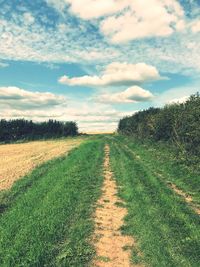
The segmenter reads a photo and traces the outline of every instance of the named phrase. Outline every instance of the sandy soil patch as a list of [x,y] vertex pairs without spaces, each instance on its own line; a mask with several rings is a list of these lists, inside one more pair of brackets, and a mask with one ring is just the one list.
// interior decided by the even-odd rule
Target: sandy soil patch
[[[192,196],[186,193],[179,188],[173,183],[171,181],[167,181],[167,186],[171,188],[175,193],[184,199],[186,203],[188,203],[193,210],[199,215],[200,215],[200,208],[196,206],[194,202],[193,203],[193,199]],[[160,178],[164,180],[164,178],[162,174],[157,172],[155,172],[156,175],[160,177]]]
[[37,141],[19,144],[12,144],[0,145],[0,190],[7,189],[11,187],[14,181],[25,175],[37,166],[46,161],[64,154],[66,153],[76,146],[77,146],[84,140],[80,138],[75,138],[73,139],[69,139],[46,141]]
[[109,146],[106,144],[105,150],[104,173],[104,182],[102,190],[103,193],[97,204],[97,208],[95,214],[95,247],[97,256],[93,264],[94,266],[105,267],[128,267],[133,266],[130,262],[130,248],[134,245],[134,241],[131,237],[122,235],[120,228],[124,223],[123,220],[127,212],[126,208],[118,204],[123,202],[121,200],[117,195],[117,186],[112,173],[110,169]]
[[196,207],[193,202],[193,198],[188,194],[187,194],[180,189],[174,184],[170,182],[169,184],[171,188],[175,193],[184,198],[184,199],[187,203],[191,205],[192,209],[199,215],[200,215],[200,208]]

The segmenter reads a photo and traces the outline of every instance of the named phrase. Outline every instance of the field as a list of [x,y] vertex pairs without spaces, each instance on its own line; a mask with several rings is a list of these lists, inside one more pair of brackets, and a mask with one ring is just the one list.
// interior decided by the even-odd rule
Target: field
[[51,159],[62,155],[70,151],[73,147],[77,146],[82,142],[81,138],[72,139],[71,137],[67,139],[56,140],[48,141],[39,141],[17,144],[10,144],[0,145],[0,153],[1,157],[0,164],[0,190],[9,188],[12,186],[13,182],[26,174],[34,168],[40,164]]
[[[21,160],[23,146],[27,148],[24,162],[10,169],[10,173],[26,165],[27,155],[32,155],[35,164],[25,171],[33,170],[24,177],[20,179],[8,190],[4,190],[0,195],[0,206],[1,210],[0,225],[0,266],[6,267],[17,266],[65,266],[74,267],[91,266],[116,267],[120,266],[185,267],[198,267],[200,262],[199,185],[199,176],[177,161],[175,153],[171,148],[161,143],[140,142],[131,138],[114,135],[96,135],[88,138],[81,144],[82,139],[77,139],[66,141],[52,141],[51,148],[47,154],[42,149],[42,142],[0,146],[6,155],[13,154],[10,147],[14,147],[16,152],[12,162],[17,163],[17,152]],[[46,162],[36,161],[38,153],[43,153]],[[36,143],[38,147],[33,154],[33,148]],[[70,147],[78,146],[66,154]],[[60,156],[49,161],[53,157],[49,155]],[[41,165],[33,169],[37,164]],[[9,165],[4,162],[3,166]]]

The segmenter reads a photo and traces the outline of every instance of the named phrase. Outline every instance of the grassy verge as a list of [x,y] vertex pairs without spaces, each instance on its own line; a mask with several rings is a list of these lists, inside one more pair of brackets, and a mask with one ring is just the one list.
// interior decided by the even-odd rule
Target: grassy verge
[[[177,196],[171,189],[167,187],[165,182],[154,175],[149,167],[150,163],[146,165],[140,160],[134,158],[132,152],[125,147],[126,143],[122,144],[122,139],[119,144],[116,138],[109,140],[111,148],[111,165],[120,188],[120,197],[126,200],[128,212],[123,230],[126,234],[131,235],[137,240],[138,252],[135,248],[132,254],[133,260],[137,262],[141,261],[148,266],[160,267],[164,267],[168,266],[173,267],[195,267],[199,266],[200,258],[200,236],[199,217],[187,205],[184,200]],[[147,153],[145,148],[141,146],[140,149],[140,155]],[[151,163],[155,160],[152,156]]]
[[99,196],[102,180],[103,145],[100,139],[95,141],[89,141],[78,148],[73,150],[68,157],[64,157],[48,162],[34,171],[25,179],[18,181],[10,192],[4,195],[3,201],[8,203],[7,209],[0,218],[0,266],[80,266],[85,266],[91,259],[94,253],[93,248],[90,243],[91,234],[93,230],[93,222],[91,218],[95,202]]
[[22,144],[31,142],[35,142],[42,141],[40,142],[49,141],[59,141],[72,140],[76,139],[83,138],[87,139],[90,136],[86,135],[78,134],[79,135],[71,136],[55,137],[51,137],[47,138],[43,137],[39,138],[30,138],[14,140],[2,141],[0,141],[0,145],[11,144]]
[[158,143],[147,141],[142,142],[136,139],[122,136],[117,136],[119,137],[115,137],[116,142],[123,144],[127,145],[135,154],[139,156],[142,163],[144,165],[155,175],[159,176],[167,182],[172,182],[185,192],[192,196],[194,201],[198,204],[200,204],[200,173],[195,171],[191,162],[191,167],[189,167],[182,162],[181,162],[179,157],[177,157],[176,150],[170,145],[162,143]]
[[34,185],[37,181],[43,178],[51,167],[53,165],[59,164],[59,162],[64,161],[65,157],[61,157],[54,159],[47,162],[34,169],[31,173],[25,176],[19,180],[15,182],[10,190],[1,190],[0,193],[0,215],[2,215],[7,209],[11,208],[12,205],[15,205],[15,203],[22,195],[28,191],[30,187]]

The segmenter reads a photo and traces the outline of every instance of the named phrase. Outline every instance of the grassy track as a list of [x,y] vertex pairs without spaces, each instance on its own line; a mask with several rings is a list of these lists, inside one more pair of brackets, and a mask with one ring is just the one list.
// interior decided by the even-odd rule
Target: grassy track
[[16,183],[11,191],[4,195],[3,201],[7,208],[2,215],[0,219],[0,266],[4,267],[15,266],[85,266],[91,259],[94,253],[93,248],[90,244],[90,236],[94,226],[91,217],[93,210],[93,206],[99,196],[102,180],[103,145],[101,139],[83,144],[79,148],[72,151],[68,157],[64,157],[48,162],[34,171],[30,175]]
[[[173,267],[198,267],[200,260],[200,235],[199,218],[187,204],[169,188],[167,187],[165,182],[154,174],[155,169],[150,167],[151,164],[155,167],[153,155],[150,159],[150,153],[146,163],[140,159],[134,157],[130,150],[126,147],[127,143],[121,138],[119,143],[118,138],[110,138],[109,141],[111,148],[111,165],[118,183],[121,187],[120,191],[120,195],[127,203],[128,215],[126,218],[126,224],[123,230],[126,234],[133,235],[137,241],[139,253],[134,248],[133,257],[134,261],[142,261],[147,265],[155,267],[164,267],[168,266]],[[146,151],[144,147],[140,146],[136,152],[140,151],[140,155],[145,155]]]
[[194,201],[198,204],[200,204],[200,173],[195,173],[194,169],[190,168],[183,163],[179,162],[175,151],[173,151],[173,147],[166,144],[161,143],[157,143],[145,142],[143,143],[135,139],[127,137],[119,136],[115,140],[120,144],[128,146],[135,154],[140,156],[140,159],[143,165],[151,171],[155,175],[159,176],[167,182],[172,182],[185,192],[191,195]]
[[95,254],[94,249],[90,241],[94,228],[94,222],[92,216],[96,202],[100,195],[103,177],[102,169],[104,154],[104,146],[105,140],[110,145],[111,166],[118,184],[120,197],[125,200],[128,212],[123,230],[124,234],[133,236],[138,246],[132,250],[132,258],[134,262],[142,262],[145,266],[158,267],[198,267],[200,260],[200,222],[199,217],[184,200],[173,192],[167,185],[166,180],[171,181],[191,194],[197,202],[199,201],[197,185],[198,177],[193,176],[189,169],[183,169],[178,165],[173,163],[174,157],[172,152],[158,144],[140,143],[124,137],[102,136],[93,138],[72,151],[68,156],[52,160],[35,169],[32,173],[15,183],[9,191],[0,193],[0,209],[2,213],[0,219],[0,267],[38,266],[81,267],[89,265]]

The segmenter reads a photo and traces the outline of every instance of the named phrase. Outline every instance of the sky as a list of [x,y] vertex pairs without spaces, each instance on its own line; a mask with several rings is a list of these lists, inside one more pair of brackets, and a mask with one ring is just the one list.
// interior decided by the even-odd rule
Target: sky
[[80,132],[108,132],[116,130],[119,119],[150,107],[161,107],[172,102],[183,102],[191,95],[200,90],[200,0],[33,0],[0,0],[0,118],[10,119],[23,118],[38,121],[44,121],[51,119],[66,121],[76,121]]

